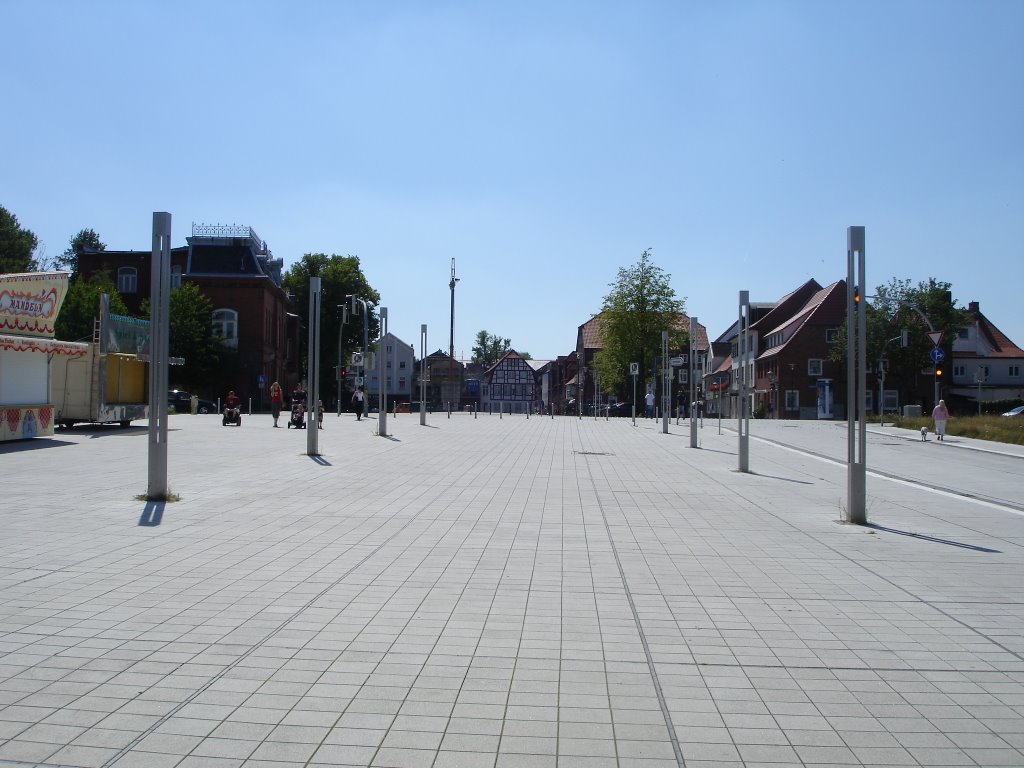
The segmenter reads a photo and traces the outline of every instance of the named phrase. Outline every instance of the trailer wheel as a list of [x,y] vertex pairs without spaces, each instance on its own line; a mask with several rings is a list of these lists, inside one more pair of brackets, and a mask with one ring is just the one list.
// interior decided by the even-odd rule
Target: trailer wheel
[[131,423],[130,420],[123,420],[119,422],[119,426],[122,428],[129,428]]

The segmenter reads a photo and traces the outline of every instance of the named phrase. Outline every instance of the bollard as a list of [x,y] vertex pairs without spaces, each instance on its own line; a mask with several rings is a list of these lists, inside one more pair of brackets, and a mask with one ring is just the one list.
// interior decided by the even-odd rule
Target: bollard
[[475,404],[472,407],[474,421],[477,417],[477,413],[478,409]]
[[251,396],[248,400],[248,415],[251,416],[252,414],[252,400]]

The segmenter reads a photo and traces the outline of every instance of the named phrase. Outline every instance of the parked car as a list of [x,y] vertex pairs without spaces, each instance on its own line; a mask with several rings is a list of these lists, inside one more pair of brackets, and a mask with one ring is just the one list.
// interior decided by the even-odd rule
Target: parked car
[[1024,405],[1013,408],[1013,409],[1003,413],[1002,416],[1024,416]]
[[[168,406],[174,406],[176,413],[191,413],[191,393],[181,390],[172,390],[168,392]],[[199,399],[197,411],[201,414],[217,413],[217,407],[215,403],[204,399]]]

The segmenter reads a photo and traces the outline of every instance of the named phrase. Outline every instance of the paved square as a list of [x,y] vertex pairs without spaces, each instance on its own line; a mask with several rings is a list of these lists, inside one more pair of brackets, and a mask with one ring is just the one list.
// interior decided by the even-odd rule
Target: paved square
[[[566,767],[1024,765],[1024,517],[1020,510],[871,476],[868,487],[870,529],[837,524],[846,496],[846,467],[768,442],[800,433],[810,450],[845,455],[839,425],[754,423],[750,474],[737,473],[735,434],[706,420],[694,450],[685,423],[662,435],[659,422],[455,414],[388,418],[389,438],[375,436],[376,420],[326,416],[318,458],[307,457],[305,431],[271,428],[270,416],[244,416],[241,428],[223,428],[217,416],[171,416],[169,477],[178,502],[146,505],[146,430],[79,429],[45,440],[0,446],[4,482],[0,576],[0,766],[207,766]],[[923,447],[879,433],[868,454],[941,488],[961,470],[966,450]],[[1019,503],[1024,457],[993,457],[995,484]]]

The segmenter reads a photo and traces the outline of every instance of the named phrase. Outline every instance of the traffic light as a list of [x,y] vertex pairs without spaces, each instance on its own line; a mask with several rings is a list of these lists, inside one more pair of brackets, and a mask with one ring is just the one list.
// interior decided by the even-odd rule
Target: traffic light
[[936,379],[941,379],[943,375],[943,370],[941,365],[936,365],[934,374]]
[[856,285],[853,289],[853,299],[854,309],[858,309],[860,302],[859,287]]
[[339,378],[342,382],[346,381],[347,377],[347,371],[344,367],[339,370]]

